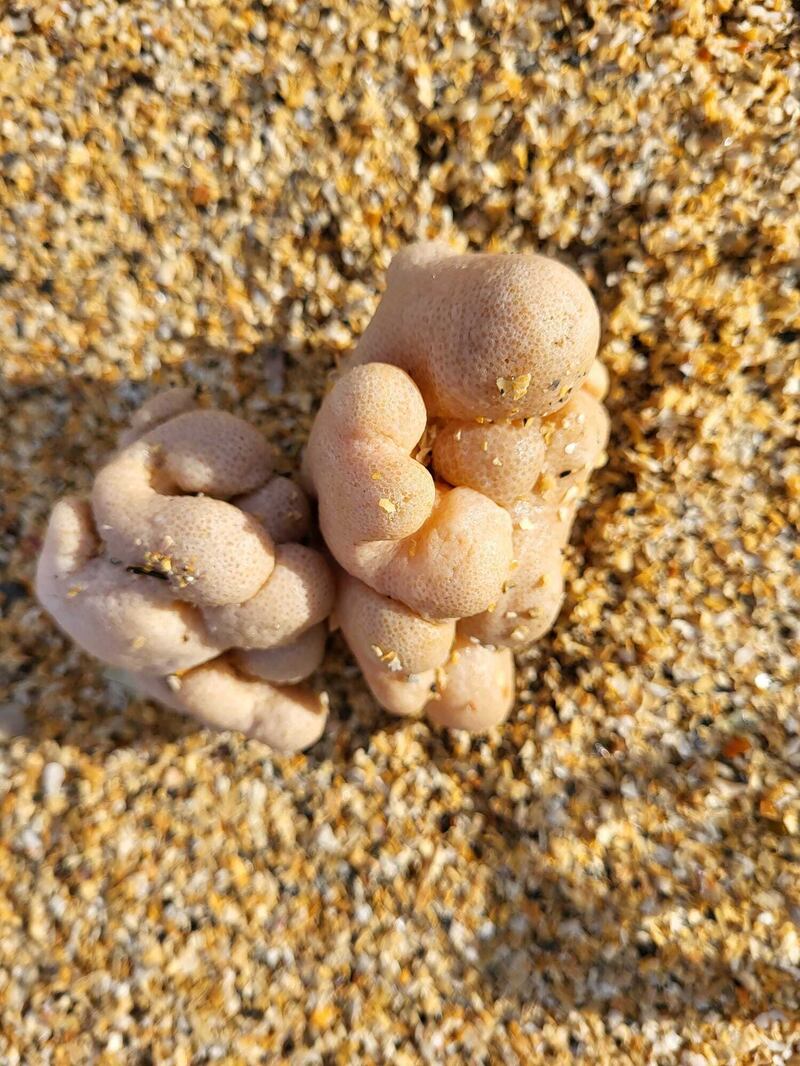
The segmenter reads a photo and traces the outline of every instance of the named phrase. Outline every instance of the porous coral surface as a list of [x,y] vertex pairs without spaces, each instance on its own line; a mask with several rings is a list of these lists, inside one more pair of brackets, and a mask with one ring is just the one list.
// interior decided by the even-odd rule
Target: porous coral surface
[[[304,472],[318,499],[320,528],[342,571],[336,618],[376,698],[388,711],[403,715],[424,712],[441,724],[480,732],[505,720],[513,705],[513,666],[507,649],[526,650],[553,625],[563,598],[563,549],[593,469],[604,463],[609,421],[602,405],[608,374],[596,357],[600,319],[589,291],[576,274],[555,260],[536,255],[456,254],[442,242],[420,242],[402,251],[391,263],[384,299],[315,419],[304,460]],[[451,649],[442,639],[446,630],[455,639],[457,625],[465,639]]]
[[[798,17],[791,3],[429,5],[200,3],[17,3],[0,13],[0,197],[2,706],[0,893],[0,1059],[12,1063],[547,1063],[770,1064],[798,1056],[800,794],[797,693],[798,351]],[[324,739],[307,755],[276,758],[255,742],[208,733],[128,692],[60,635],[33,600],[33,570],[48,515],[59,496],[84,493],[133,411],[161,385],[199,385],[277,444],[279,473],[294,469],[337,353],[352,348],[374,312],[392,252],[431,236],[480,250],[555,254],[587,278],[602,312],[601,356],[611,373],[609,462],[593,479],[569,546],[566,602],[554,629],[521,661],[517,710],[504,728],[474,741],[380,713],[337,640],[325,665],[332,710]]]
[[132,687],[218,728],[235,729],[286,753],[307,748],[320,737],[326,718],[328,696],[285,685],[306,679],[322,662],[328,618],[334,605],[335,577],[322,554],[293,540],[311,534],[309,504],[300,486],[273,473],[269,444],[252,425],[226,412],[199,408],[190,388],[159,393],[135,412],[117,449],[96,474],[88,500],[74,494],[58,500],[50,517],[36,571],[36,597],[62,629],[84,649],[106,665],[127,671]]

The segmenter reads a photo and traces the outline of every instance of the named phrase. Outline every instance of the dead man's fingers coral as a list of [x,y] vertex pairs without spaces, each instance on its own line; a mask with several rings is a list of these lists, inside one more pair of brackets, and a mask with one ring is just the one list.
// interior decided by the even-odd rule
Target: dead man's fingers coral
[[[421,658],[418,671],[410,673],[386,645],[382,615],[359,608],[354,622],[351,586],[342,583],[338,615],[341,627],[378,701],[396,713],[417,713],[425,707],[438,720],[480,728],[506,714],[514,693],[511,649],[522,650],[549,630],[558,615],[564,593],[563,549],[591,472],[602,460],[609,424],[601,400],[608,388],[608,375],[596,358],[600,319],[589,289],[575,273],[557,262],[535,255],[460,255],[435,242],[403,250],[391,263],[385,295],[353,354],[342,363],[343,375],[323,404],[311,436],[305,467],[318,498],[322,532],[339,565],[382,601],[399,603],[415,622],[408,631],[432,640],[423,626],[434,619],[458,622],[456,650],[437,667]],[[426,702],[432,671],[448,686]]]
[[256,518],[276,544],[303,540],[311,531],[311,512],[307,496],[299,486],[288,477],[275,475],[264,485],[250,493],[236,497],[231,501],[242,510]]
[[584,488],[604,452],[608,435],[608,421],[605,410],[589,391],[582,388],[572,399],[542,421],[542,434],[545,441],[541,476],[535,488],[507,505],[514,525],[514,565],[500,595],[490,609],[463,621],[459,630],[487,644],[523,649],[546,633],[554,623],[564,596],[563,553]]
[[402,602],[424,617],[439,619],[460,617],[484,609],[498,594],[511,562],[511,523],[505,511],[486,496],[467,488],[436,486],[428,470],[410,455],[426,429],[426,413],[419,391],[407,374],[391,365],[371,364],[348,371],[324,400],[309,439],[307,466],[318,498],[321,530],[333,555],[345,570],[382,594]]
[[240,728],[284,750],[302,748],[318,736],[325,719],[327,703],[319,693],[286,687],[311,674],[323,656],[328,618],[334,602],[334,578],[323,555],[295,541],[309,532],[310,509],[302,491],[287,478],[273,476],[270,450],[256,430],[235,416],[197,408],[193,392],[177,389],[151,401],[138,414],[120,449],[95,478],[91,502],[69,499],[55,506],[38,566],[37,589],[41,601],[65,631],[86,650],[106,662],[130,671],[150,693],[219,727]]
[[421,617],[403,604],[380,594],[352,576],[342,572],[339,582],[336,611],[336,618],[349,645],[376,700],[391,713],[401,715],[416,715],[421,713],[429,699],[435,678],[435,670],[447,661],[455,636],[455,623],[451,621],[432,621]]
[[488,645],[507,647],[519,650],[526,648],[550,629],[560,610],[564,592],[562,530],[554,509],[546,506],[518,504],[512,511],[514,522],[514,566],[499,596],[491,608],[477,615],[463,619],[459,624],[459,631]]
[[264,742],[277,752],[290,753],[307,748],[318,740],[324,731],[327,715],[327,698],[302,687],[277,686],[246,675],[232,665],[226,655],[177,677],[163,678],[141,673],[130,676],[134,687],[146,695],[215,729],[239,731],[250,737]]
[[415,718],[421,716],[431,699],[436,679],[436,671],[432,669],[419,674],[406,675],[390,673],[381,669],[378,665],[368,660],[357,659],[365,681],[378,704],[389,713],[396,716]]
[[51,515],[37,568],[36,589],[39,600],[70,636],[91,654],[113,666],[129,670],[150,669],[154,672],[168,674],[195,666],[219,654],[221,647],[208,632],[198,611],[187,604],[177,602],[161,582],[149,580],[109,561],[95,532],[88,502],[70,497],[57,503]]
[[434,724],[444,727],[482,732],[505,721],[513,706],[515,691],[515,670],[512,652],[505,648],[497,649],[483,646],[459,635],[449,660],[438,673],[438,693],[426,704],[425,713]]
[[265,649],[238,649],[232,652],[232,660],[245,674],[281,685],[295,684],[308,677],[320,666],[324,656],[328,627],[325,621],[310,627],[292,642]]
[[171,388],[155,394],[146,401],[130,416],[128,428],[121,432],[118,443],[123,447],[133,442],[158,425],[178,415],[199,408],[195,390],[188,388]]
[[455,636],[455,624],[452,620],[434,621],[423,618],[398,601],[382,595],[359,580],[345,573],[341,573],[338,588],[336,618],[351,648],[359,656],[377,661],[387,671],[393,673],[417,674],[439,666],[446,660]]
[[267,480],[272,468],[271,452],[255,428],[225,412],[207,410],[186,412],[158,426],[116,454],[97,474],[92,492],[94,519],[112,557],[165,578],[181,599],[203,605],[243,602],[258,591],[274,568],[274,543],[258,520],[228,502],[228,498],[252,491]]
[[543,421],[543,431],[546,444],[541,481],[537,488],[544,502],[560,504],[578,500],[593,471],[601,460],[608,440],[609,424],[605,408],[588,390],[581,389],[564,406]]
[[328,564],[319,553],[303,545],[291,543],[277,546],[275,567],[268,578],[257,592],[244,602],[204,608],[203,613],[209,632],[224,646],[251,649],[269,649],[295,642],[305,630],[327,618],[332,609],[335,595],[334,582]]
[[480,492],[505,508],[520,498],[530,494],[543,468],[545,457],[545,445],[539,419],[531,418],[512,422],[485,423],[457,421],[448,421],[436,430],[432,453],[433,462],[437,475],[452,485],[468,487]]
[[540,415],[556,409],[587,375],[596,354],[599,337],[599,316],[590,292],[578,275],[558,262],[538,255],[458,254],[444,244],[433,242],[409,247],[394,258],[388,272],[387,289],[352,358],[352,363],[387,362],[406,369],[420,389],[430,416],[469,420],[479,416],[492,420]]

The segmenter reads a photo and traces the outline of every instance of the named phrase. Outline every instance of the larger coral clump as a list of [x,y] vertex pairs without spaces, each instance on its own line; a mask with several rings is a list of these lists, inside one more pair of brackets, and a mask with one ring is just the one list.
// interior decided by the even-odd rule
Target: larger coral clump
[[140,690],[215,727],[242,730],[281,751],[294,751],[313,743],[323,731],[327,710],[325,697],[295,685],[314,670],[321,660],[335,589],[329,566],[318,552],[298,542],[309,533],[310,508],[302,490],[286,477],[274,476],[270,447],[253,426],[225,412],[198,408],[190,390],[176,389],[157,396],[136,413],[118,451],[96,476],[90,499],[65,498],[53,509],[37,571],[37,596],[61,627],[90,654],[129,673]]
[[480,730],[506,717],[514,700],[513,651],[527,647],[552,626],[563,599],[563,550],[591,471],[602,461],[609,425],[603,404],[607,375],[596,359],[600,320],[589,290],[575,273],[555,261],[535,255],[458,254],[436,242],[414,246],[397,255],[389,269],[387,290],[370,325],[321,408],[311,433],[306,459],[306,475],[318,497],[321,531],[342,572],[336,617],[376,698],[394,714],[426,713],[441,724]]

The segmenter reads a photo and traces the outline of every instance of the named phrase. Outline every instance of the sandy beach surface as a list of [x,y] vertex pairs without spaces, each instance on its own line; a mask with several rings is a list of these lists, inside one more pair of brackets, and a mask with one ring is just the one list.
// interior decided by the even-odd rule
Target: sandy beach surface
[[[800,1064],[800,677],[798,670],[800,424],[800,13],[785,0],[660,3],[306,3],[17,0],[0,6],[0,1043],[2,1064],[493,1064]],[[609,464],[595,476],[569,551],[568,596],[554,631],[520,662],[519,703],[508,725],[481,739],[387,718],[372,704],[340,639],[332,639],[323,674],[333,708],[326,737],[304,756],[281,758],[232,734],[214,735],[127,693],[118,677],[72,647],[32,598],[33,567],[50,507],[62,493],[85,490],[132,409],[161,385],[190,384],[253,421],[275,440],[281,471],[294,471],[330,369],[360,335],[376,305],[393,250],[424,236],[441,236],[464,248],[553,253],[582,271],[603,310],[602,356],[611,371]]]

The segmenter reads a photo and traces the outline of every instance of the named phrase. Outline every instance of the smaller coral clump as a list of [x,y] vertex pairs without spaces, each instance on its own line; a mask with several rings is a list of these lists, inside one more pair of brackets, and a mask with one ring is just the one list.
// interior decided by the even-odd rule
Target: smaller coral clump
[[551,628],[563,599],[563,549],[592,470],[603,461],[609,422],[601,401],[607,388],[606,371],[597,360],[600,320],[589,290],[576,274],[555,261],[534,255],[458,255],[436,242],[413,246],[394,258],[386,292],[373,319],[315,419],[306,456],[306,475],[319,500],[320,525],[329,549],[342,569],[336,618],[376,698],[393,714],[425,713],[439,724],[481,731],[505,718],[515,695],[512,652],[527,647]]
[[285,752],[306,748],[322,734],[327,714],[326,696],[296,685],[319,666],[336,589],[328,564],[320,554],[300,542],[309,532],[310,512],[304,492],[289,479],[273,475],[270,449],[255,427],[225,412],[199,408],[191,390],[177,389],[157,395],[135,414],[117,452],[96,476],[90,500],[69,497],[58,502],[51,516],[37,572],[37,595],[58,624],[87,652],[128,673],[139,690],[218,729],[237,729]]

